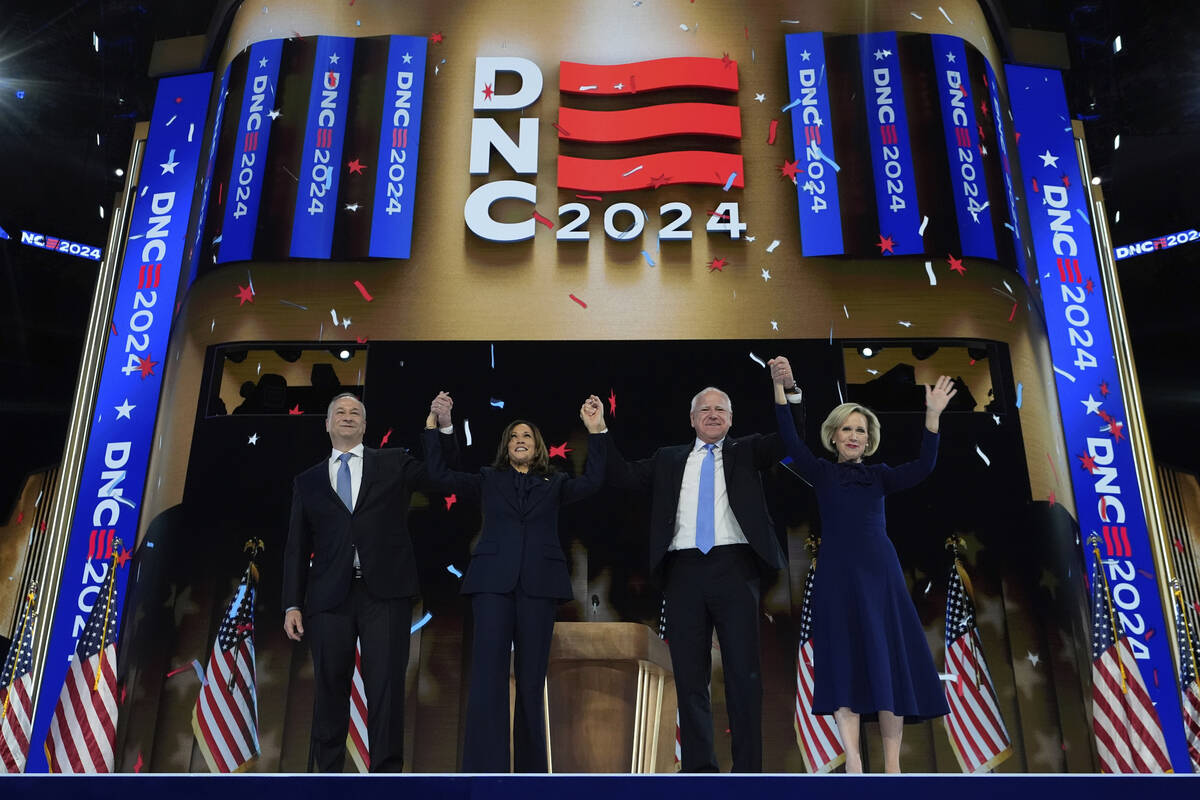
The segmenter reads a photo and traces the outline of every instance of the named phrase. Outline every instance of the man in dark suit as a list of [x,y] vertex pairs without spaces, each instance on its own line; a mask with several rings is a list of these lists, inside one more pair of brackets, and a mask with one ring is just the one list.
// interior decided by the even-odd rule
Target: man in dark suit
[[[364,447],[365,407],[353,394],[345,393],[332,399],[325,424],[332,444],[332,455],[295,478],[288,539],[285,547],[283,593],[284,631],[297,642],[308,632],[314,669],[315,699],[312,733],[312,759],[321,773],[343,771],[356,638],[361,643],[362,673],[368,709],[368,742],[371,772],[398,772],[402,770],[405,690],[413,599],[420,593],[407,522],[411,492],[428,485],[424,464],[400,449],[377,450]],[[457,453],[451,426],[451,400],[443,393],[432,403],[450,459]]]
[[[676,682],[682,754],[681,769],[687,772],[718,772],[714,742],[710,692],[712,635],[715,626],[721,651],[731,732],[733,772],[760,772],[762,768],[762,686],[759,645],[759,606],[762,576],[787,565],[762,492],[761,473],[782,459],[785,451],[777,433],[728,437],[732,421],[732,404],[726,392],[707,386],[692,399],[690,421],[696,435],[692,444],[661,448],[649,459],[627,463],[610,443],[607,478],[618,487],[651,489],[650,568],[666,597],[667,637]],[[782,379],[800,431],[803,427],[801,395],[785,357],[771,360],[772,376]]]

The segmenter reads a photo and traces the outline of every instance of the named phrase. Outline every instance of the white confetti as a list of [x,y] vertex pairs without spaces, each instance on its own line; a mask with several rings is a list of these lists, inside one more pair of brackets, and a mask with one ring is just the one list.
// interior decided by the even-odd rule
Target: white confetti
[[926,261],[925,264],[926,271],[929,278],[930,286],[937,286],[937,281],[936,276],[933,270],[932,263],[931,261]]
[[846,318],[849,319],[850,317],[848,310],[845,304],[843,304],[843,310]]
[[766,368],[765,362],[755,354],[750,351],[749,356],[753,361],[761,366],[761,367]]
[[256,294],[253,283],[252,276],[251,272],[248,269],[247,274],[249,287],[252,294]]
[[928,215],[924,216],[918,232],[919,236],[923,236],[929,220]]
[[946,11],[939,5],[938,9],[949,23],[953,25],[953,21],[948,15]]
[[843,403],[845,402],[842,391],[841,387],[840,382],[836,384],[838,391],[839,399],[839,403]]
[[630,170],[625,173],[623,173],[622,177],[627,177],[632,174],[643,169],[643,165],[638,165],[638,166]]
[[1056,366],[1053,367],[1055,372],[1061,375],[1069,380],[1073,383],[1076,382],[1076,378],[1071,374],[1063,370]]
[[172,125],[175,120],[177,119],[177,115],[174,115],[166,122],[164,127],[168,127]]
[[907,328],[911,328],[912,324],[912,321],[898,320],[898,324]]
[[214,332],[215,326],[215,318],[213,318],[211,322],[210,329],[210,333]]
[[188,142],[192,142],[194,137],[195,129],[195,124],[191,123],[189,126],[188,138]]
[[773,253],[774,251],[781,242],[777,239],[772,241],[770,245],[766,248],[766,252]]
[[871,369],[869,367],[866,371],[872,375],[878,375],[879,371],[875,369]]
[[687,25],[682,23],[678,26],[681,30],[682,31],[687,32],[689,29]]
[[976,452],[984,463],[988,466],[990,466],[990,460],[987,455],[983,452],[981,448],[977,444]]
[[923,17],[919,15],[914,12],[910,12],[911,16],[919,20],[923,20]]
[[1007,281],[1003,280],[1002,281],[1002,282],[1010,294],[1014,292],[1012,288]]
[[330,311],[334,327],[337,327],[340,323],[337,315],[335,309],[331,309]]
[[472,445],[473,440],[471,432],[469,420],[465,418],[463,422],[464,430],[465,440],[468,447]]
[[579,91],[589,91],[597,89],[599,87],[596,85],[582,85],[579,87]]

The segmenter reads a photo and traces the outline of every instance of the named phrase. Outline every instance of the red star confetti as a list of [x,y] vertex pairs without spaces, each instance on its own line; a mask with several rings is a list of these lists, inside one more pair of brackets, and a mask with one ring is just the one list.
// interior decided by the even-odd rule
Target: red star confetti
[[1106,396],[1111,392],[1106,381],[1100,383],[1099,390],[1103,396]]
[[881,254],[886,253],[894,253],[894,240],[890,237],[885,237],[880,233],[880,240],[876,246],[880,248]]
[[713,271],[722,271],[728,260],[724,258],[714,258],[708,265],[710,273]]
[[456,494],[451,494],[451,495],[443,497],[446,505],[446,510],[448,510],[457,502],[457,498]]
[[347,164],[350,173],[362,175],[365,165],[361,164],[360,160],[356,158]]
[[371,302],[374,299],[359,280],[354,281],[354,285],[358,290],[363,297],[367,302]]
[[652,189],[656,189],[671,182],[671,178],[664,173],[650,178]]
[[580,306],[585,309],[587,308],[587,303],[576,296],[572,293],[573,294],[569,294],[569,298]]
[[564,442],[563,444],[549,447],[549,458],[555,458],[557,457],[566,458],[566,454],[573,451],[573,449],[568,447],[568,443]]
[[733,62],[729,56],[728,52],[724,52],[721,60],[725,68],[729,68]]
[[130,559],[132,555],[130,550],[122,548],[122,552],[117,556],[116,561],[117,566],[123,568]]
[[981,108],[981,112],[984,117],[988,117],[988,109],[986,101],[981,101],[980,108]]
[[300,408],[300,404],[295,404],[297,405],[288,410],[289,415],[302,415],[303,411]]
[[440,31],[431,34],[429,38],[432,43],[438,44],[442,43],[444,39],[443,35]]
[[1088,278],[1085,284],[1085,288],[1088,294],[1093,293],[1095,286],[1094,282],[1093,282],[1092,278]]
[[157,374],[152,370],[159,362],[152,361],[147,355],[147,357],[139,360],[139,370],[143,379],[151,375]]
[[482,88],[482,93],[485,99],[490,101],[494,95],[494,91],[491,84],[485,84],[483,90]]
[[238,283],[238,293],[234,296],[240,301],[239,306],[243,305],[247,302],[254,303],[254,290],[250,287],[243,287]]
[[1094,474],[1096,467],[1094,457],[1090,454],[1086,454],[1081,456],[1077,456],[1081,462],[1081,466],[1089,472]]
[[1120,442],[1125,438],[1123,431],[1124,423],[1115,421],[1113,421],[1109,431],[1113,437],[1115,442]]
[[18,512],[16,523],[19,524],[22,522],[24,514],[23,511],[19,511],[21,512]]
[[1056,493],[1052,490],[1048,497],[1048,503],[1052,506],[1056,504]]
[[133,769],[134,773],[139,773],[144,765],[143,753],[139,752],[135,763]]
[[955,258],[952,254],[948,254],[947,261],[950,266],[950,270],[958,273],[964,276],[966,271],[961,258]]
[[1022,135],[1020,131],[1016,131],[1014,134],[1015,139],[1015,143],[1019,145],[1019,143],[1021,136]]
[[608,399],[610,410],[610,415],[615,417],[617,412],[617,401],[615,393],[615,390],[610,388],[610,395]]
[[785,159],[784,164],[780,167],[781,175],[784,177],[794,181],[797,175],[803,171],[798,166],[798,161],[789,161]]
[[390,427],[385,433],[380,442],[380,447],[385,446],[388,442],[393,431]]
[[778,124],[778,120],[772,119],[769,124],[769,133],[767,141],[767,145],[773,145],[776,139]]
[[554,223],[550,220],[536,211],[534,209],[532,218],[537,222],[544,225],[550,229],[554,229]]
[[1064,173],[1061,179],[1064,187],[1070,188],[1070,183],[1069,176]]
[[1172,543],[1175,548],[1182,554],[1184,550],[1182,542],[1178,538],[1174,538]]
[[369,339],[369,337],[360,337],[356,336],[356,343],[361,344],[367,343]]
[[42,520],[39,524],[38,528],[40,533],[41,532],[45,533],[47,526],[46,520]]

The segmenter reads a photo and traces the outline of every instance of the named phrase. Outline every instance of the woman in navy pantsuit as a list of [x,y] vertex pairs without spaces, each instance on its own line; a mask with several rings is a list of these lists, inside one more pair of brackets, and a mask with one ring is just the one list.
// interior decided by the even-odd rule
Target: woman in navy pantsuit
[[883,743],[885,772],[900,772],[899,755],[904,721],[917,722],[949,713],[941,682],[895,551],[885,529],[884,499],[887,494],[914,486],[932,472],[936,461],[940,415],[956,392],[949,377],[941,376],[926,392],[925,431],[919,459],[896,467],[861,462],[875,451],[880,441],[879,419],[867,408],[846,402],[834,409],[821,427],[822,446],[837,455],[837,463],[815,457],[798,436],[778,377],[775,382],[776,414],[782,439],[795,468],[816,490],[822,523],[822,537],[813,595],[814,714],[833,714],[846,750],[846,772],[862,772],[859,744],[860,717],[878,717]]
[[547,772],[543,693],[557,604],[573,596],[566,560],[558,535],[559,506],[591,496],[602,486],[605,469],[606,442],[601,433],[605,428],[602,402],[593,395],[583,405],[579,415],[590,433],[584,474],[573,478],[549,468],[547,448],[537,427],[520,419],[509,424],[502,435],[494,464],[473,474],[448,470],[441,456],[436,419],[431,413],[424,435],[429,480],[444,491],[456,493],[460,500],[482,503],[484,526],[463,581],[462,593],[473,597],[474,628],[471,672],[462,770],[466,772],[496,773],[509,772],[509,656],[513,653],[516,682],[516,703],[512,731],[515,772]]

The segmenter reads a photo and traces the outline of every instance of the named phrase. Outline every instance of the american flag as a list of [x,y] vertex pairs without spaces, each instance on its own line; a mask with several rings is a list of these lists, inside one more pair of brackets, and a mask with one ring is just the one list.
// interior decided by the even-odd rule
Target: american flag
[[1159,773],[1172,771],[1160,721],[1148,693],[1125,635],[1117,631],[1105,574],[1098,547],[1098,537],[1093,535],[1094,568],[1092,578],[1093,729],[1102,773]]
[[[114,741],[117,719],[115,638],[119,608],[116,595],[114,577],[117,568],[115,554],[106,565],[106,573],[71,662],[51,723],[45,746],[49,771],[57,773],[112,773],[114,765]],[[116,551],[121,550],[120,539],[114,541]]]
[[1185,735],[1193,773],[1200,773],[1200,683],[1198,683],[1197,666],[1200,650],[1197,646],[1196,631],[1188,624],[1182,595],[1176,580],[1174,590],[1177,640],[1180,659],[1180,683],[1182,687],[1182,706]]
[[812,625],[812,594],[817,560],[813,558],[805,578],[801,614],[801,623],[797,662],[797,685],[794,724],[797,740],[807,770],[811,773],[827,773],[845,762],[844,747],[833,715],[812,715],[812,705],[814,685],[813,649],[811,637]]
[[32,667],[32,639],[35,601],[37,586],[35,581],[27,596],[26,607],[15,637],[15,645],[9,652],[0,675],[0,692],[4,693],[0,704],[0,761],[7,773],[23,773],[29,746],[29,740],[31,725],[33,684]]
[[211,771],[225,773],[244,771],[254,764],[260,752],[257,730],[257,712],[254,634],[254,607],[256,591],[257,570],[252,561],[247,567],[223,615],[206,670],[205,682],[196,701],[192,716],[192,727],[200,750]]
[[945,669],[957,680],[943,684],[950,712],[943,720],[951,745],[963,773],[977,773],[991,770],[1012,755],[1011,742],[998,707],[994,686],[983,655],[981,640],[976,626],[975,609],[965,586],[957,558],[951,568],[947,596],[945,624]]
[[368,773],[370,764],[368,732],[367,725],[367,706],[364,685],[361,672],[361,640],[356,640],[355,665],[351,687],[350,704],[350,723],[347,736],[347,748],[350,756],[360,773]]

